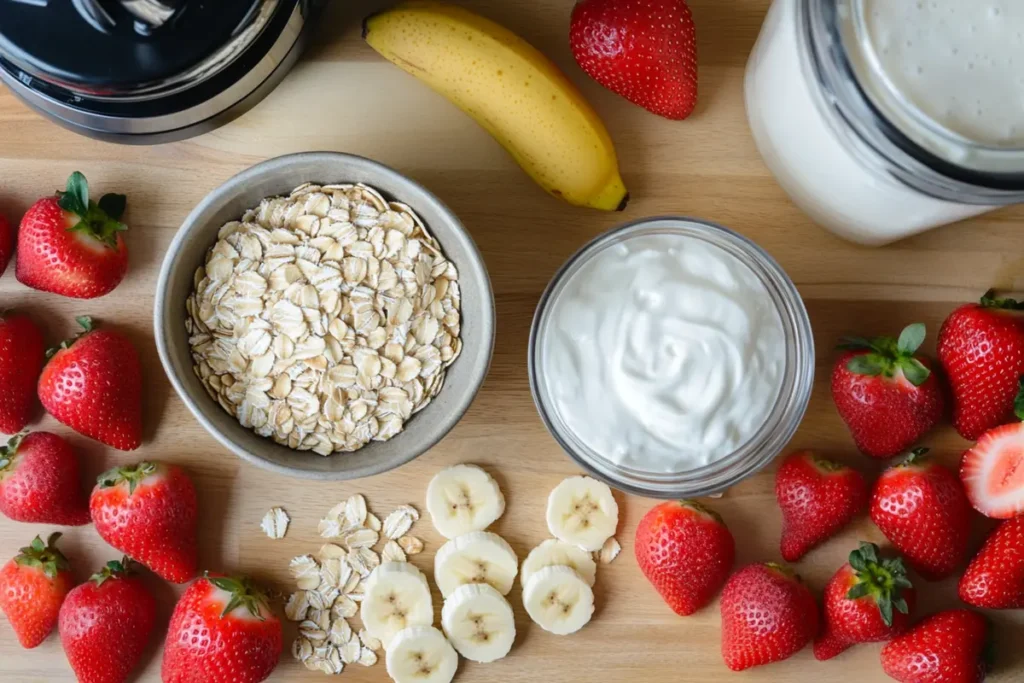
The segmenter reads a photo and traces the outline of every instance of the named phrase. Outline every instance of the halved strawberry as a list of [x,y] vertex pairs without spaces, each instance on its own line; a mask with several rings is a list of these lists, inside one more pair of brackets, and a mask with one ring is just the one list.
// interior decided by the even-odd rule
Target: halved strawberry
[[981,513],[991,518],[1008,519],[1024,513],[1024,423],[1016,423],[992,429],[982,435],[974,447],[964,454],[960,470],[960,476],[971,504]]

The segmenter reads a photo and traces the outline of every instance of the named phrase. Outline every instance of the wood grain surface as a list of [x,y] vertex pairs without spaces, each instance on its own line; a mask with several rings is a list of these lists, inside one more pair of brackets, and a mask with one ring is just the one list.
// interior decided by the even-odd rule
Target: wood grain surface
[[[588,80],[571,60],[566,37],[571,0],[462,0],[525,36],[559,63],[593,103],[610,128],[633,199],[625,214],[608,214],[569,207],[542,193],[483,130],[449,103],[379,57],[360,40],[358,25],[365,3],[334,3],[318,28],[317,44],[270,98],[228,126],[188,142],[152,147],[119,146],[86,140],[47,122],[5,91],[0,93],[0,210],[17,218],[32,201],[61,187],[72,170],[85,172],[96,192],[119,191],[129,194],[130,273],[115,293],[94,301],[74,301],[29,290],[16,282],[12,266],[0,281],[0,307],[24,308],[44,326],[49,342],[73,332],[73,315],[90,314],[129,333],[143,357],[145,379],[145,444],[137,453],[116,453],[41,416],[33,427],[65,434],[81,454],[90,477],[112,465],[147,458],[173,461],[186,467],[198,484],[201,510],[201,566],[249,573],[279,590],[289,589],[288,558],[318,549],[317,521],[332,504],[360,491],[379,514],[402,502],[421,506],[425,485],[436,470],[458,462],[478,462],[495,475],[507,495],[508,510],[496,527],[522,557],[547,536],[543,515],[547,491],[576,469],[545,430],[531,402],[526,371],[527,332],[539,295],[558,265],[585,241],[620,222],[658,214],[683,214],[716,220],[756,240],[788,270],[807,302],[818,348],[817,378],[808,414],[791,447],[814,448],[874,474],[880,467],[858,455],[829,398],[827,380],[839,334],[894,333],[911,321],[927,323],[930,349],[940,321],[958,302],[975,298],[988,287],[1024,288],[1024,210],[1010,208],[873,251],[845,243],[812,224],[785,196],[760,160],[747,129],[742,96],[743,69],[769,0],[691,0],[699,35],[701,97],[697,112],[686,122],[669,122],[634,107]],[[307,150],[345,151],[372,157],[417,179],[442,198],[468,226],[486,258],[496,294],[498,327],[494,359],[486,384],[466,417],[441,444],[401,470],[358,482],[323,484],[284,479],[240,462],[204,432],[173,393],[159,365],[150,327],[156,274],[167,245],[189,210],[211,189],[241,169],[274,155]],[[631,540],[636,523],[654,501],[620,495],[622,556],[599,572],[596,618],[573,637],[554,637],[530,622],[522,609],[519,583],[509,597],[517,610],[519,635],[511,656],[493,665],[462,664],[457,681],[811,681],[823,683],[884,681],[876,645],[860,645],[830,663],[817,663],[808,648],[786,662],[738,674],[729,673],[720,659],[718,603],[687,619],[674,616],[636,569]],[[739,564],[778,559],[780,520],[773,493],[774,469],[770,468],[711,502],[737,536]],[[55,634],[33,652],[20,649],[8,624],[0,619],[0,682],[9,683],[74,681]],[[859,539],[885,541],[865,517],[798,565],[798,571],[819,592]],[[991,613],[1000,650],[994,683],[1024,682],[1024,612]],[[81,580],[116,554],[88,527],[68,530],[63,545]],[[45,527],[15,523],[0,519],[0,556],[4,561]],[[921,585],[922,613],[957,606],[954,580]],[[260,517],[273,505],[285,506],[294,521],[286,539],[271,542],[259,530]],[[927,439],[942,460],[953,465],[966,445],[945,425]],[[413,562],[428,571],[441,540],[425,518],[414,530],[428,546]],[[318,680],[285,655],[272,681]],[[384,664],[369,668],[349,666],[342,681],[387,681]],[[153,643],[138,681],[159,681],[160,643]],[[165,622],[179,589],[152,580]],[[980,544],[985,526],[979,518],[975,544]]]

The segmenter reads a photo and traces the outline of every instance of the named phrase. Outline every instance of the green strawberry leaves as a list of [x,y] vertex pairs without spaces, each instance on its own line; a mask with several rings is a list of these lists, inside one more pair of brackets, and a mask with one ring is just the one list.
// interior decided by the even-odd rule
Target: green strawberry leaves
[[1014,412],[1017,418],[1024,421],[1024,375],[1022,375],[1019,380],[1019,389],[1014,402]]
[[78,316],[74,319],[82,328],[82,332],[75,336],[68,339],[63,340],[58,346],[47,349],[45,356],[47,360],[51,359],[58,351],[65,350],[69,348],[84,335],[94,330],[94,325],[90,316]]
[[903,595],[905,590],[912,588],[912,584],[907,577],[902,558],[898,557],[879,559],[878,548],[875,544],[861,542],[860,547],[852,552],[849,557],[849,564],[855,573],[856,581],[846,594],[847,599],[853,600],[870,597],[878,607],[885,626],[892,626],[894,610],[904,614],[909,614],[909,606]]
[[1024,310],[1024,301],[1020,301],[1010,298],[1003,298],[997,297],[994,289],[990,289],[980,298],[980,303],[983,308],[994,308],[1010,310]]
[[29,546],[21,548],[14,560],[18,565],[41,569],[45,576],[51,579],[57,578],[59,571],[70,571],[70,563],[60,550],[56,548],[56,543],[63,534],[59,532],[54,532],[48,538],[45,544],[40,536],[36,536]]
[[0,446],[0,470],[4,470],[14,461],[14,457],[23,438],[28,434],[27,429],[11,437],[5,446]]
[[220,617],[225,618],[235,609],[242,606],[254,617],[261,621],[265,620],[260,608],[267,608],[267,596],[246,576],[234,577],[210,576],[208,572],[203,575],[214,586],[232,594]]
[[852,373],[870,376],[894,377],[897,370],[901,371],[905,378],[915,386],[921,386],[930,377],[930,370],[914,355],[923,343],[926,335],[925,324],[915,323],[904,328],[897,340],[887,337],[862,338],[858,337],[845,337],[838,348],[853,351],[868,351],[852,357],[847,363],[847,367]]
[[98,203],[90,200],[87,180],[83,174],[76,171],[68,179],[65,191],[57,193],[59,206],[66,211],[76,214],[81,220],[68,230],[84,233],[112,248],[117,249],[117,233],[128,229],[121,219],[126,208],[127,199],[125,195],[115,194],[105,194]]
[[138,565],[131,558],[126,555],[121,561],[116,560],[107,562],[105,566],[98,572],[92,575],[89,580],[95,582],[97,586],[101,586],[105,582],[110,579],[117,578],[123,578],[132,574],[136,571]]
[[157,463],[143,461],[131,466],[116,467],[106,471],[97,478],[98,485],[101,489],[114,487],[127,482],[129,489],[129,495],[133,495],[137,487],[145,478],[157,473]]

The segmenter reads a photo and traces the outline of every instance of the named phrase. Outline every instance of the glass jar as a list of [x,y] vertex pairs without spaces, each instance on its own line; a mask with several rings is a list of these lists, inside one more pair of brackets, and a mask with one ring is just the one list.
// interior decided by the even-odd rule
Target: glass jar
[[[814,376],[814,344],[809,318],[797,289],[776,261],[752,241],[728,229],[710,222],[681,217],[659,217],[630,223],[600,235],[583,247],[567,261],[555,275],[542,296],[534,317],[529,341],[528,372],[534,402],[548,430],[568,454],[588,472],[618,489],[644,496],[662,498],[689,498],[719,493],[758,471],[777,456],[795,433],[809,402]],[[545,370],[551,361],[560,369],[567,368],[547,353],[549,336],[555,328],[554,313],[576,275],[602,253],[632,240],[656,235],[670,235],[696,239],[722,250],[742,267],[746,267],[763,286],[781,324],[784,351],[779,390],[763,422],[752,435],[730,452],[706,465],[688,469],[682,467],[672,471],[653,471],[626,464],[590,446],[559,410],[551,373]]]
[[866,245],[879,245],[1024,200],[1024,79],[1013,65],[1014,55],[1024,64],[1024,8],[1014,0],[774,0],[747,66],[745,88],[747,113],[754,140],[767,166],[795,203],[822,226],[847,239]]

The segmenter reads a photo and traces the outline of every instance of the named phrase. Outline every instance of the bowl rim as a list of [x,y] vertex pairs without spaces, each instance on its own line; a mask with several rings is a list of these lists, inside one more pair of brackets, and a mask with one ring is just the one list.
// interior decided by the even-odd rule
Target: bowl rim
[[[383,473],[405,465],[437,445],[461,420],[477,396],[488,374],[493,355],[496,332],[494,292],[486,264],[471,233],[448,206],[426,187],[389,166],[365,157],[341,152],[322,151],[293,153],[270,158],[249,167],[230,177],[207,194],[186,216],[168,246],[159,271],[154,301],[153,326],[158,355],[165,374],[178,396],[201,426],[223,446],[239,458],[264,470],[301,479],[328,481],[354,480]],[[484,302],[485,318],[478,322],[486,349],[486,360],[471,378],[471,385],[443,418],[434,421],[438,427],[432,431],[433,436],[393,461],[376,460],[364,466],[342,471],[308,470],[275,463],[247,450],[220,430],[207,416],[205,411],[189,393],[182,380],[174,371],[167,337],[168,321],[165,310],[171,274],[186,238],[195,230],[199,217],[213,205],[227,199],[248,182],[282,166],[305,164],[318,162],[341,163],[393,178],[422,193],[465,239],[464,246],[471,262],[470,267],[482,276],[479,294]],[[346,454],[336,453],[328,457],[342,457]]]

